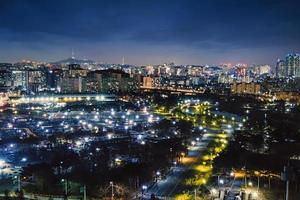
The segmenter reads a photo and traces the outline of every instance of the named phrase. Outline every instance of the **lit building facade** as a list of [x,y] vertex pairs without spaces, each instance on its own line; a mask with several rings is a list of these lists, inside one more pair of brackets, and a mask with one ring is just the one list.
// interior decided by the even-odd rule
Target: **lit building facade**
[[256,83],[253,82],[249,83],[241,82],[243,83],[233,83],[231,86],[231,92],[234,94],[250,94],[255,95],[260,94],[260,85]]
[[284,77],[300,77],[300,55],[298,54],[288,54],[285,59],[286,60],[278,60],[276,67],[276,73],[277,77],[281,78]]

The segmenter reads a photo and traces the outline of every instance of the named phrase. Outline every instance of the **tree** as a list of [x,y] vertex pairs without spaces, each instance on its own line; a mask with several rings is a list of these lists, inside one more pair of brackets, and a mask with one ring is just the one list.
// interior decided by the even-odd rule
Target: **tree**
[[177,122],[177,127],[180,131],[182,134],[183,135],[189,135],[191,133],[192,127],[193,126],[191,122],[183,120],[181,120]]

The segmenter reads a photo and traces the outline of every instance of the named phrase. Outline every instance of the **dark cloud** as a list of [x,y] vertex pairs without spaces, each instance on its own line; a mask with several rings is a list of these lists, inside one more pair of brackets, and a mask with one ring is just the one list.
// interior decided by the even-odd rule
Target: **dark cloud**
[[174,0],[112,0],[108,1],[94,0],[82,1],[76,0],[0,0],[0,60],[18,60],[23,55],[38,59],[47,58],[47,55],[41,56],[42,53],[49,54],[48,58],[55,59],[62,56],[61,52],[75,47],[80,52],[86,56],[97,59],[106,59],[117,62],[121,54],[128,54],[133,63],[142,63],[146,61],[161,62],[166,56],[166,59],[180,58],[180,62],[200,62],[217,63],[222,60],[230,60],[235,61],[244,60],[248,62],[272,62],[279,56],[283,56],[290,51],[300,51],[300,40],[299,11],[300,1],[294,0]]

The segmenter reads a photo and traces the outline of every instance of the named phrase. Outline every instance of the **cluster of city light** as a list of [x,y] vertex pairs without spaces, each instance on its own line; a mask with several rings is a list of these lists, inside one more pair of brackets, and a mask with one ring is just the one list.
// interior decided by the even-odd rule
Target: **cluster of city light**
[[92,97],[97,101],[105,101],[105,96],[101,95],[96,95],[98,96],[91,96],[93,97],[87,96],[78,97],[76,96],[56,96],[58,97],[52,96],[46,96],[28,97],[23,97],[16,99],[11,99],[11,102],[15,104],[34,103],[41,103],[50,102],[54,103],[63,102],[73,102],[77,101],[88,100],[88,101],[92,99]]
[[9,164],[4,160],[0,159],[0,168],[3,168],[8,166]]

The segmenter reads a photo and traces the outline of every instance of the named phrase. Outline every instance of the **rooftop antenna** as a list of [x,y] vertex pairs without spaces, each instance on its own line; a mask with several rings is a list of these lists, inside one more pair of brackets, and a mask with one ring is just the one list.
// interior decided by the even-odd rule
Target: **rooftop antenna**
[[123,55],[122,60],[122,65],[125,65],[125,57]]
[[74,59],[75,59],[75,54],[73,48],[72,49],[71,56],[72,54],[71,58]]

